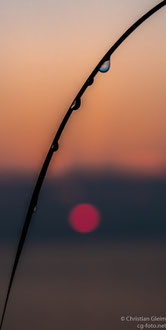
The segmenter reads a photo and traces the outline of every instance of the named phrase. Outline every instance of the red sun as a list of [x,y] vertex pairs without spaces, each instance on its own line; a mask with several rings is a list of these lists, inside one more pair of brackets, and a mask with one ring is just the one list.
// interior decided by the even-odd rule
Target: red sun
[[93,231],[99,226],[100,222],[100,216],[99,212],[96,207],[95,207],[90,204],[87,204],[83,203],[85,204],[80,204],[74,207],[71,211],[69,215],[69,222],[71,227],[76,231],[82,233],[88,233]]

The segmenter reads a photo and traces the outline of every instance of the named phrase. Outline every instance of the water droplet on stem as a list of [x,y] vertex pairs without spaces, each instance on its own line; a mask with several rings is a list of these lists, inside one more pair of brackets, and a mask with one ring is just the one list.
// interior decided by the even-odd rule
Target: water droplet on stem
[[89,78],[87,82],[88,82],[88,85],[92,85],[94,81],[94,77],[90,77],[92,78]]
[[36,212],[37,208],[37,206],[35,206],[33,210],[33,212]]
[[100,68],[99,71],[103,73],[107,72],[110,68],[110,59],[109,59],[105,61]]
[[72,111],[73,110],[77,110],[80,106],[81,103],[80,98],[76,98],[73,102],[71,106]]
[[51,148],[53,151],[57,151],[59,147],[58,143],[53,143],[51,147]]

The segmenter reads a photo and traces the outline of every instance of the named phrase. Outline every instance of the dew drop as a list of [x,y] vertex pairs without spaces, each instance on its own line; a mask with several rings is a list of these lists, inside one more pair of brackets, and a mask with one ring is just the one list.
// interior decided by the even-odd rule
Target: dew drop
[[92,78],[89,78],[87,82],[88,82],[88,85],[92,85],[94,81],[94,77],[90,77]]
[[106,60],[102,65],[99,70],[99,71],[103,73],[107,72],[110,68],[110,59],[108,60]]
[[74,108],[76,104],[76,100],[72,103],[71,108],[72,110]]
[[81,103],[80,98],[76,98],[78,99],[75,99],[71,106],[72,111],[73,110],[77,110],[79,108]]
[[58,143],[53,143],[51,147],[51,148],[53,151],[57,151],[59,147]]
[[33,210],[33,212],[36,212],[37,210],[37,206],[35,206]]

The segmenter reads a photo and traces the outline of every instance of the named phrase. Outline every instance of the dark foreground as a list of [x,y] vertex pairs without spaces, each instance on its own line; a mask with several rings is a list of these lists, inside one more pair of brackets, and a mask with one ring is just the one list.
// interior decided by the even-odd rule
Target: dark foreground
[[[166,288],[165,290],[166,268],[165,258],[166,254],[166,245],[162,241],[158,242],[132,242],[128,243],[98,242],[93,241],[88,243],[59,243],[53,246],[33,245],[31,247],[27,244],[14,284],[3,330],[56,330],[106,330],[137,329],[138,322],[124,322],[120,321],[121,316],[150,316],[154,315],[165,316]],[[1,266],[0,277],[0,303],[1,309],[3,301],[14,251],[13,246],[1,246],[0,253]]]

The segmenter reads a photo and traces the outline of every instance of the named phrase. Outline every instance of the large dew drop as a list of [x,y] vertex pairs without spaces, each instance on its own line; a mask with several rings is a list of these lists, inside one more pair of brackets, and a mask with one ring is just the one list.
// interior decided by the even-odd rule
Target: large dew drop
[[77,110],[80,106],[81,103],[80,98],[76,98],[72,104],[71,107],[72,110]]
[[102,65],[99,70],[99,71],[103,73],[107,72],[110,68],[110,59],[108,60],[106,60]]

